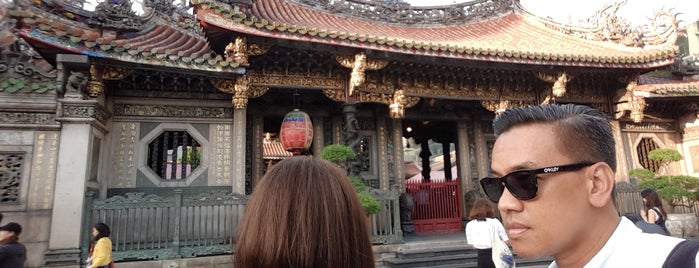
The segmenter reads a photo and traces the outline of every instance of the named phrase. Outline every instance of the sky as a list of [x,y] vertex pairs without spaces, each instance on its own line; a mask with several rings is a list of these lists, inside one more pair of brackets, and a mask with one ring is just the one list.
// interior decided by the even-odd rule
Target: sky
[[[627,0],[627,4],[621,7],[618,14],[621,18],[625,19],[634,26],[640,26],[649,24],[649,17],[659,10],[673,8],[673,11],[682,13],[678,18],[683,21],[680,25],[684,25],[694,22],[699,21],[699,0]],[[521,4],[530,12],[543,17],[549,17],[558,22],[564,23],[577,24],[579,21],[589,17],[596,11],[600,9],[607,3],[611,3],[620,1],[606,0],[585,0],[581,1],[559,0],[520,0]],[[454,3],[469,2],[461,0],[403,0],[414,6],[428,6],[449,5]]]

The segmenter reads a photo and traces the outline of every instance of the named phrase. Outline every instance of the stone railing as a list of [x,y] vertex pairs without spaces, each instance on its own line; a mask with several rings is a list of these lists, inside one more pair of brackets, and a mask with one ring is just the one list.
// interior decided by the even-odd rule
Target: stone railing
[[[105,222],[111,229],[112,257],[116,262],[125,261],[154,260],[188,258],[207,255],[217,255],[232,254],[235,242],[235,235],[242,220],[244,209],[250,197],[221,190],[203,191],[185,191],[181,189],[171,190],[157,189],[160,191],[136,192],[123,192],[105,199],[94,199],[94,193],[88,193],[83,227],[82,260],[86,259],[89,247],[92,226],[98,222]],[[400,223],[398,197],[400,193],[396,190],[387,191],[373,190],[369,192],[380,202],[382,210],[372,216],[370,232],[373,244],[393,244],[402,242],[402,233]]]

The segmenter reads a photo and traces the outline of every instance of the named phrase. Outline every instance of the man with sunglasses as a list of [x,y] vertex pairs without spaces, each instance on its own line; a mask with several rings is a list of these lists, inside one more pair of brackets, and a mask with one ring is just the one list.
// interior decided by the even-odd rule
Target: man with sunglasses
[[[670,253],[683,239],[673,237],[642,233],[631,221],[619,215],[613,203],[616,164],[615,143],[610,124],[604,113],[586,106],[572,104],[560,105],[548,105],[523,107],[511,109],[496,117],[493,123],[494,132],[497,137],[492,152],[491,177],[483,178],[480,183],[487,196],[498,205],[511,244],[516,254],[526,258],[553,256],[554,262],[548,267],[662,267]],[[676,267],[695,267],[697,262],[696,244],[693,245],[684,261],[690,266],[671,266]]]

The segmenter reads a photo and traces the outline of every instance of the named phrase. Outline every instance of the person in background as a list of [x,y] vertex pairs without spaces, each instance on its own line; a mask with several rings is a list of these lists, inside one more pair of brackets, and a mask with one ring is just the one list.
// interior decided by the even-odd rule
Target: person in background
[[334,164],[313,156],[295,156],[281,161],[273,166],[263,177],[255,188],[246,207],[242,225],[238,230],[234,259],[234,268],[263,268],[286,267],[319,268],[329,267],[338,268],[375,268],[374,255],[366,222],[366,215],[361,205],[356,192],[352,187],[345,171]]
[[5,225],[0,227],[0,267],[5,268],[23,268],[26,261],[26,249],[24,245],[18,242],[22,229],[20,224],[14,222],[10,222]]
[[88,268],[107,268],[112,266],[113,262],[111,257],[112,247],[112,243],[109,237],[111,232],[109,227],[104,223],[98,223],[93,226],[92,232],[93,238],[93,243],[91,246],[89,255],[91,260],[89,263]]
[[493,204],[485,198],[477,198],[470,211],[469,216],[470,221],[466,224],[465,232],[468,244],[473,245],[477,250],[478,257],[477,262],[479,268],[496,268],[492,258],[492,248],[495,241],[498,237],[504,241],[508,240],[505,230],[501,222],[495,218]]
[[642,232],[646,233],[650,233],[666,235],[668,234],[659,226],[655,224],[649,223],[644,221],[639,214],[633,213],[626,213],[624,216],[637,226]]
[[492,177],[482,178],[480,183],[485,193],[492,201],[497,203],[513,251],[520,257],[529,258],[552,256],[554,260],[549,268],[564,267],[662,267],[664,263],[671,267],[695,267],[697,258],[698,240],[686,240],[674,237],[643,233],[624,217],[620,217],[613,201],[616,165],[615,141],[611,125],[604,113],[584,105],[570,104],[552,104],[512,108],[498,115],[492,123],[496,140],[493,146],[491,160]]
[[645,209],[641,210],[640,214],[643,220],[648,223],[658,225],[665,233],[665,234],[669,235],[669,232],[666,227],[665,223],[667,215],[666,211],[665,211],[661,200],[656,191],[652,189],[643,189],[641,193],[642,198]]

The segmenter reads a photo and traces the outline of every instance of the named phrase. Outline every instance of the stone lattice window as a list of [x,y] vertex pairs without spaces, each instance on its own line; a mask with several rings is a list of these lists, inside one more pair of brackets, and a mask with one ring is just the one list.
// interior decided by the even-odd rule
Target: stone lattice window
[[17,153],[0,153],[0,204],[17,204],[19,200],[20,187],[23,158],[23,154]]
[[660,163],[656,161],[653,161],[648,158],[648,153],[653,150],[659,148],[659,147],[652,138],[642,138],[638,144],[636,150],[637,148],[637,153],[640,164],[646,169],[656,172],[660,169]]
[[195,139],[186,131],[165,131],[148,144],[148,165],[161,179],[168,180],[179,180],[184,179],[192,173],[201,163],[202,148],[199,142]]

